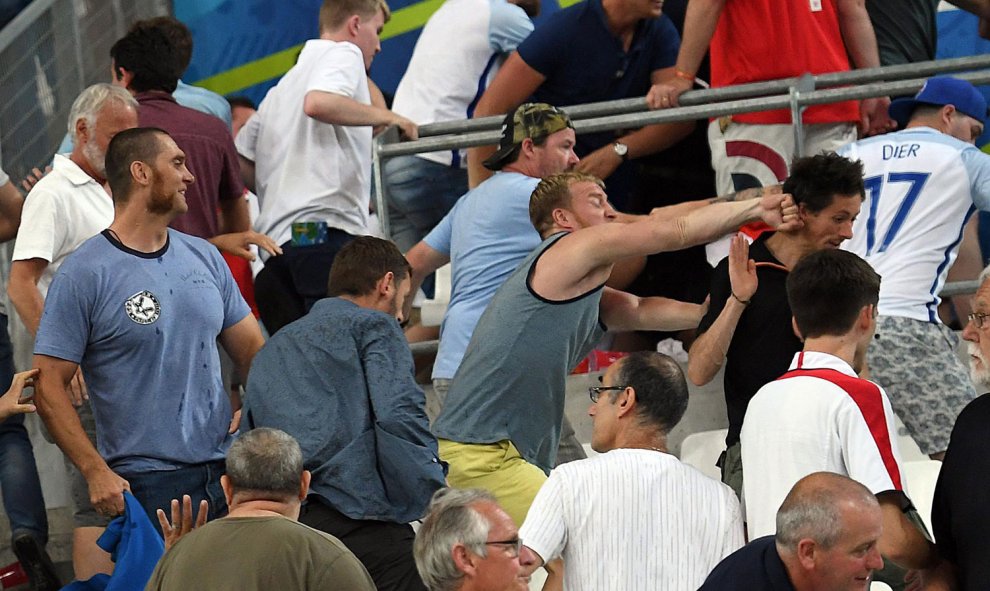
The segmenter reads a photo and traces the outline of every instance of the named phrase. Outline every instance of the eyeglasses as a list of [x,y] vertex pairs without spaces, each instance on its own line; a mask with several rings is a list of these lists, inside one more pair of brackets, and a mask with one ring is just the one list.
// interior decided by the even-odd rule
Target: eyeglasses
[[492,545],[505,546],[511,557],[518,557],[520,553],[522,544],[522,539],[517,537],[513,539],[502,541],[493,541],[485,542],[485,545]]
[[990,317],[990,314],[978,313],[975,312],[968,315],[968,320],[974,324],[977,329],[981,329],[984,328],[986,322],[986,318]]
[[620,391],[624,390],[629,386],[593,386],[588,388],[590,398],[593,403],[597,403],[599,399],[602,392],[609,391]]

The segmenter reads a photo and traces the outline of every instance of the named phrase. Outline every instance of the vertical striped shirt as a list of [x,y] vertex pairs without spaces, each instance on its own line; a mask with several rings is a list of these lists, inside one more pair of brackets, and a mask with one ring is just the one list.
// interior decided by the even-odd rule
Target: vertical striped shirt
[[562,555],[565,565],[564,588],[569,591],[634,590],[656,589],[695,591],[717,563],[744,543],[740,506],[735,496],[727,486],[682,463],[672,455],[644,449],[617,449],[590,459],[568,463],[554,469],[535,499],[520,533],[523,542],[547,561]]

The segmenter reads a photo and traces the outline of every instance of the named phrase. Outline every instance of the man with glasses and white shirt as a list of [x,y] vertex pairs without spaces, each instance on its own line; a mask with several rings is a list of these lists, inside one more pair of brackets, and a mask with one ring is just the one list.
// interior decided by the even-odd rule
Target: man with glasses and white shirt
[[678,423],[688,406],[688,386],[679,365],[668,356],[654,352],[635,352],[609,367],[602,377],[602,386],[591,387],[592,448],[602,455],[557,466],[538,493],[520,530],[526,546],[538,555],[534,570],[540,562],[562,557],[564,562],[564,590],[630,589],[696,590],[719,562],[744,544],[740,504],[729,487],[682,463],[667,451],[667,434]]

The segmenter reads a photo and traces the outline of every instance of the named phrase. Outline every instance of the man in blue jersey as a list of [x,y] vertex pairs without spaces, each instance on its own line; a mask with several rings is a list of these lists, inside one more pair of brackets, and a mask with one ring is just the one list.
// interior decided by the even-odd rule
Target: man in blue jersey
[[990,210],[990,157],[974,147],[987,119],[987,100],[967,81],[942,76],[929,79],[915,97],[895,100],[889,114],[906,128],[901,131],[852,143],[838,150],[841,155],[863,162],[866,193],[862,211],[853,228],[853,238],[842,246],[866,259],[883,278],[879,302],[878,337],[869,350],[868,364],[874,380],[885,388],[896,411],[924,452],[939,460],[946,449],[952,426],[961,409],[977,396],[964,366],[955,354],[959,338],[938,319],[939,294],[957,254],[965,224],[975,209]]
[[[36,395],[38,411],[57,444],[85,476],[94,508],[108,516],[124,510],[123,491],[131,490],[154,523],[156,510],[187,493],[194,502],[209,500],[212,517],[224,514],[226,506],[219,482],[225,455],[239,423],[240,399],[229,397],[221,381],[217,338],[244,375],[262,341],[260,329],[217,250],[207,242],[168,228],[170,221],[187,210],[185,192],[193,180],[183,153],[168,134],[156,128],[135,128],[118,133],[110,143],[106,158],[107,178],[114,196],[114,220],[108,229],[83,243],[63,264],[49,290],[36,341],[34,365],[41,370]],[[90,443],[71,404],[66,388],[81,363],[94,413],[99,451]]]

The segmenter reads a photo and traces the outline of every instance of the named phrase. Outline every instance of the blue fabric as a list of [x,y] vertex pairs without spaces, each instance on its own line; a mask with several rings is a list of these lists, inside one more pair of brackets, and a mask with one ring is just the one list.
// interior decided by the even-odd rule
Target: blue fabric
[[529,218],[529,200],[540,179],[513,172],[499,172],[462,197],[450,212],[425,239],[426,244],[451,258],[452,278],[450,299],[441,329],[440,343],[432,375],[433,379],[452,379],[460,364],[479,319],[497,290],[525,258],[540,244],[541,240]]
[[489,32],[489,44],[493,51],[501,53],[508,53],[516,49],[520,42],[527,38],[534,29],[533,23],[521,8],[504,0],[490,0]]
[[448,166],[415,156],[402,156],[387,160],[384,164],[385,183],[388,187],[389,222],[391,238],[403,252],[408,251],[447,214],[459,198],[468,190],[467,170],[456,167]]
[[87,581],[75,582],[62,589],[72,591],[136,591],[144,589],[164,551],[164,543],[155,525],[148,519],[142,506],[134,496],[124,492],[125,514],[111,521],[97,542],[100,547],[111,554],[111,559],[115,562],[113,576],[97,575]]
[[[544,76],[545,80],[533,95],[532,100],[562,106],[645,96],[651,85],[651,76],[654,71],[675,66],[681,39],[670,19],[663,15],[657,19],[647,19],[640,23],[627,52],[623,48],[621,40],[609,31],[600,0],[587,0],[555,13],[532,33],[518,48],[519,55],[528,65]],[[607,180],[610,198],[621,207],[632,188],[636,168],[629,162],[622,164]],[[578,135],[575,150],[580,157],[616,140],[616,131],[604,132]]]
[[221,331],[244,319],[250,312],[218,250],[207,242],[169,229],[166,245],[157,253],[140,253],[118,243],[107,230],[85,242],[60,268],[50,287],[35,346],[35,353],[82,364],[95,417],[100,452],[112,469],[121,473],[172,469],[224,458],[232,439],[227,432],[232,414],[229,399],[222,382],[216,340]]
[[[437,454],[437,443],[428,430],[424,394],[414,381],[412,355],[396,319],[380,311],[367,309],[338,297],[318,301],[307,315],[279,330],[255,356],[247,383],[244,417],[250,427],[276,427],[297,438],[302,449],[305,467],[313,474],[309,491],[351,519],[407,523],[422,516],[433,492],[444,485],[444,470]],[[378,437],[372,421],[374,417],[378,429],[391,434],[391,443],[409,442],[408,448],[418,447],[418,456],[408,456],[399,471],[391,472],[377,460]],[[403,508],[393,506],[388,497],[389,487],[400,486],[410,495],[418,497],[418,504]]]
[[[25,415],[17,414],[0,423],[0,490],[3,496],[3,505],[10,522],[12,539],[22,534],[29,533],[44,547],[48,536],[48,522],[34,455],[29,437],[24,425]],[[11,384],[14,372],[12,350],[8,332],[8,317],[0,313],[0,392],[6,391]]]
[[232,118],[230,105],[224,97],[207,89],[187,84],[179,79],[176,89],[172,94],[177,103],[204,113],[212,115],[224,121],[229,130],[232,124]]
[[752,541],[727,557],[715,567],[698,591],[793,591],[794,588],[789,579],[784,565],[780,558],[776,548],[774,536],[766,536]]

